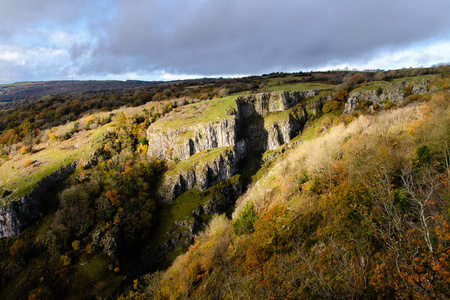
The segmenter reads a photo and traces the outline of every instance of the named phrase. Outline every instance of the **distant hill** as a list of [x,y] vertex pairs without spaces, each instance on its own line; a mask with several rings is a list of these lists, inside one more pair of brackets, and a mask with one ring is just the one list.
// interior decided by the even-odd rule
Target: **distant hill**
[[10,84],[0,85],[0,101],[6,102],[30,98],[37,98],[55,95],[88,92],[95,92],[119,90],[144,86],[155,85],[159,82],[127,80],[128,81],[56,81],[34,82],[23,82]]

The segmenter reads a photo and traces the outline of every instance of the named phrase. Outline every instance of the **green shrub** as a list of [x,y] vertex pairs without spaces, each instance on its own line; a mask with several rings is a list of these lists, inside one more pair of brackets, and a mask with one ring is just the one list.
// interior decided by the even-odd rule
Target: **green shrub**
[[416,152],[416,156],[417,158],[413,165],[415,166],[413,167],[419,168],[426,164],[429,164],[431,161],[430,150],[428,146],[424,145],[420,147],[419,147]]
[[423,95],[418,94],[414,94],[409,96],[404,99],[404,104],[407,104],[418,100],[423,97],[421,96]]
[[248,202],[243,209],[239,214],[237,219],[233,222],[233,228],[235,233],[239,235],[251,233],[254,231],[254,224],[255,222],[258,218],[258,216],[254,210],[253,202]]
[[382,87],[378,87],[376,91],[376,93],[378,97],[382,95],[381,94],[383,93],[383,91]]
[[394,105],[392,102],[388,102],[386,103],[385,104],[385,108],[388,109],[392,108]]
[[400,212],[405,213],[409,211],[410,209],[410,204],[408,198],[408,196],[405,189],[401,188],[403,189],[394,189],[392,193],[394,200],[394,202],[397,208]]
[[329,101],[323,106],[322,111],[323,113],[327,113],[332,111],[337,110],[340,108],[341,104],[341,102],[333,100],[331,101]]

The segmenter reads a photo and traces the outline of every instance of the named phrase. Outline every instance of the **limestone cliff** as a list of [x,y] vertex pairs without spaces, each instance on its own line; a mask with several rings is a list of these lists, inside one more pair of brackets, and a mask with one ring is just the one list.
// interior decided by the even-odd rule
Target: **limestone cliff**
[[228,210],[242,193],[243,186],[243,182],[240,175],[236,175],[228,180],[224,180],[203,192],[205,194],[211,195],[207,201],[201,204],[189,213],[183,219],[178,220],[171,224],[171,228],[164,235],[163,241],[158,245],[148,254],[142,257],[139,267],[144,269],[151,270],[158,266],[165,259],[176,249],[180,247],[187,247],[194,242],[194,235],[198,234],[206,224],[205,220],[215,213],[222,213]]
[[395,84],[386,86],[377,90],[371,90],[363,91],[357,90],[350,93],[348,99],[347,103],[345,105],[344,114],[350,113],[358,106],[360,101],[369,101],[373,103],[373,104],[382,105],[387,102],[391,102],[395,104],[401,105],[405,97],[409,95],[419,94],[423,94],[427,92],[429,80],[424,78],[421,82],[417,83],[414,82],[400,81]]
[[[148,149],[148,155],[160,159],[177,160],[184,160],[201,151],[221,147],[241,145],[237,150],[239,157],[246,147],[256,147],[260,150],[273,149],[279,147],[280,143],[289,142],[295,133],[303,126],[306,116],[306,110],[299,114],[291,112],[277,122],[266,122],[265,118],[273,113],[286,111],[307,99],[316,95],[318,91],[296,91],[290,92],[279,91],[270,93],[264,93],[242,97],[237,97],[224,113],[212,119],[205,117],[206,121],[191,112],[193,105],[164,117],[153,124],[147,129]],[[212,103],[213,111],[206,111],[204,115],[213,113],[217,110]],[[175,123],[177,117],[186,121],[179,124]]]
[[74,162],[59,169],[52,174],[42,179],[31,192],[19,198],[11,200],[10,202],[3,207],[0,207],[0,238],[16,236],[22,231],[35,219],[41,214],[42,208],[42,203],[44,198],[47,197],[47,190],[51,187],[60,182],[75,171],[78,162]]
[[85,168],[89,168],[97,164],[98,160],[98,154],[94,153],[87,158],[72,162],[60,168],[48,176],[39,181],[32,189],[31,191],[23,196],[9,200],[4,206],[0,207],[0,238],[16,236],[22,232],[32,221],[41,216],[44,209],[43,204],[44,200],[48,197],[48,190],[61,182],[74,172],[79,164]]
[[321,109],[320,103],[313,103],[310,107],[298,106],[303,100],[315,96],[318,92],[312,91],[278,92],[264,93],[242,97],[206,101],[200,112],[197,104],[187,106],[165,116],[150,126],[147,131],[148,145],[148,155],[160,159],[167,159],[173,167],[164,177],[159,193],[163,202],[171,202],[183,192],[196,187],[203,190],[215,184],[236,174],[239,163],[246,155],[249,150],[264,151],[278,148],[283,144],[290,142],[303,128],[309,116],[308,110],[318,115]]
[[269,93],[263,93],[246,97],[238,97],[236,100],[240,114],[244,119],[255,115],[264,116],[271,112],[284,111],[293,107],[305,99],[313,97],[317,95],[317,91],[312,90],[308,91],[280,91]]
[[185,191],[195,187],[203,191],[215,184],[236,174],[237,168],[236,154],[232,147],[218,148],[208,151],[203,152],[193,156],[189,160],[181,162],[173,167],[173,169],[168,171],[162,183],[159,191],[160,195],[164,202],[171,202],[177,197]]
[[183,160],[188,158],[194,154],[211,148],[232,146],[236,144],[236,118],[227,119],[223,118],[218,121],[205,124],[200,124],[191,126],[187,124],[180,127],[174,128],[172,130],[156,129],[153,126],[148,132],[147,137],[149,140],[149,155],[160,159],[177,160]]

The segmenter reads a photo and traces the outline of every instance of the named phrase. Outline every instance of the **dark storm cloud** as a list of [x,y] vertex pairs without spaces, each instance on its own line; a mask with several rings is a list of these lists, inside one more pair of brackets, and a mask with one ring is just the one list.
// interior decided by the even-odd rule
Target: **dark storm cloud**
[[[131,74],[154,77],[163,72],[174,74],[217,75],[249,74],[319,68],[345,64],[355,65],[370,61],[380,64],[380,51],[390,52],[407,49],[424,45],[440,45],[446,41],[449,46],[450,20],[447,15],[450,10],[450,0],[417,1],[357,0],[270,0],[136,0],[132,1],[118,0],[58,0],[0,0],[0,60],[5,68],[0,69],[0,77],[3,81],[58,78],[74,74],[82,78],[99,78],[115,74],[122,78]],[[439,56],[440,46],[435,46],[433,52],[418,57],[429,63],[438,63],[441,58],[448,60],[449,54]],[[409,59],[405,51],[401,57],[402,62]],[[421,60],[410,59],[415,64]]]
[[163,70],[173,73],[198,74],[245,74],[281,70],[312,68],[329,64],[367,59],[380,50],[393,50],[433,38],[447,39],[449,33],[450,19],[447,15],[450,10],[450,1],[419,1],[415,0],[403,1],[354,1],[347,0],[335,1],[315,0],[301,1],[285,0],[275,1],[259,0],[243,1],[232,0],[152,1],[148,0],[128,1],[117,2],[116,15],[104,29],[104,35],[100,36],[94,49],[91,45],[84,45],[84,49],[76,48],[77,53],[92,53],[91,59],[82,66],[81,73],[121,73],[133,71],[144,71]]
[[10,38],[17,34],[22,34],[41,26],[57,26],[70,27],[81,19],[89,16],[93,18],[96,12],[92,10],[92,4],[87,0],[74,0],[70,1],[64,0],[59,1],[49,0],[0,0],[0,37],[5,38]]

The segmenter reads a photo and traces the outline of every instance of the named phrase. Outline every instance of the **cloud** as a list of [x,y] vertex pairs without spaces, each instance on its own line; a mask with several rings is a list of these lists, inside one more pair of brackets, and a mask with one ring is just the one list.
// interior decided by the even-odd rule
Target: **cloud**
[[92,52],[91,59],[82,66],[81,72],[88,73],[104,72],[109,73],[161,70],[171,73],[198,74],[210,75],[215,74],[260,73],[267,71],[312,68],[326,64],[370,59],[382,49],[388,48],[394,51],[428,39],[432,36],[445,36],[449,34],[450,21],[446,14],[450,9],[449,1],[353,1],[348,0],[336,1],[315,0],[297,1],[292,0],[274,1],[262,0],[246,1],[228,0],[208,1],[204,0],[180,1],[140,1],[118,1],[117,17],[107,28]]
[[344,68],[361,70],[372,69],[396,69],[412,67],[429,66],[441,62],[450,62],[449,58],[450,48],[450,41],[443,40],[439,41],[434,41],[413,47],[393,51],[392,49],[385,49],[367,60],[357,60],[320,66],[316,70],[325,71],[335,69],[346,69]]
[[33,80],[66,79],[67,75],[70,70],[70,64],[61,64],[61,61],[69,61],[68,58],[69,54],[66,50],[49,47],[32,47],[16,45],[0,45],[0,82],[7,82],[29,80]]
[[78,78],[121,78],[128,75],[150,80],[160,78],[186,78],[218,75],[258,74],[276,71],[306,70],[346,65],[361,66],[380,64],[377,68],[396,67],[400,64],[431,64],[450,60],[450,54],[444,46],[450,33],[450,19],[446,16],[450,8],[450,0],[403,0],[393,1],[383,0],[341,1],[321,0],[249,0],[245,1],[231,0],[100,0],[96,1],[80,0],[62,1],[38,0],[0,0],[0,59],[9,64],[10,70],[0,69],[0,78],[18,78],[12,70],[16,70],[23,80],[39,79],[45,80],[73,74]]

